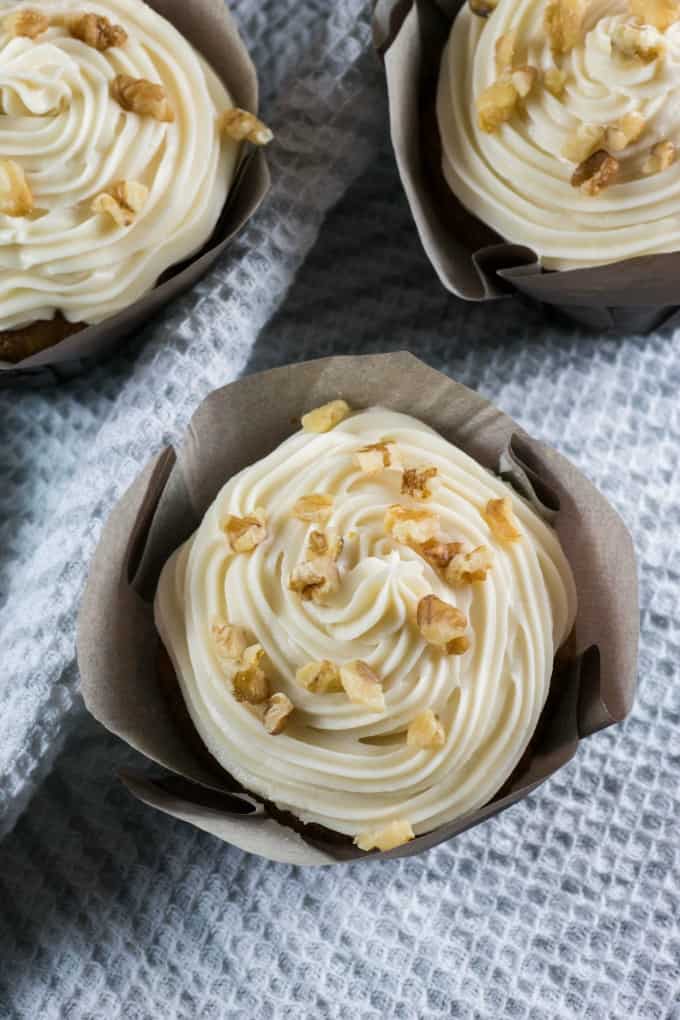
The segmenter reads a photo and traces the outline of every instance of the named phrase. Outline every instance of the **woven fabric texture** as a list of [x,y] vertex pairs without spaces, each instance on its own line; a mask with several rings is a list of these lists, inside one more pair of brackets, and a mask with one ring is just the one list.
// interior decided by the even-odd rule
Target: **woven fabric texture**
[[[215,272],[110,363],[55,391],[0,394],[0,538],[0,784],[6,837],[0,847],[0,1017],[15,1020],[203,1018],[376,1020],[445,1017],[530,1020],[680,1020],[680,629],[676,620],[680,571],[680,332],[604,339],[520,298],[479,306],[456,301],[442,290],[420,248],[389,151],[381,76],[371,55],[366,6],[358,2],[242,0],[234,6],[265,84],[265,110],[280,140],[272,155],[275,183],[270,200]],[[267,863],[137,804],[114,778],[118,767],[140,767],[140,759],[85,716],[79,704],[73,649],[75,615],[87,563],[108,508],[150,455],[176,436],[205,392],[239,374],[314,356],[404,349],[485,393],[533,434],[565,452],[605,493],[631,527],[640,563],[642,640],[639,696],[629,721],[582,743],[574,761],[526,801],[456,840],[410,860],[308,870]],[[320,229],[326,210],[343,195]]]

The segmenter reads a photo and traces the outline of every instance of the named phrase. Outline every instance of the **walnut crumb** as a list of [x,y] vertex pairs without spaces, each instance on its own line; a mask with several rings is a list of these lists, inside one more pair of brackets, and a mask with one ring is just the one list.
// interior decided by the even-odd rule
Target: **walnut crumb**
[[511,81],[520,99],[526,98],[533,88],[538,76],[538,72],[536,68],[530,65],[526,65],[512,70],[511,77]]
[[102,193],[94,198],[90,207],[93,212],[98,213],[108,214],[118,226],[128,226],[132,224],[148,198],[148,187],[136,181],[119,181],[112,186],[109,192]]
[[220,127],[228,136],[237,141],[242,141],[246,140],[256,145],[264,146],[273,140],[273,133],[264,123],[251,113],[239,108],[233,108],[222,113],[220,121]]
[[643,24],[652,26],[663,32],[680,18],[680,3],[676,0],[630,0],[630,13]]
[[585,123],[581,123],[573,133],[567,137],[562,150],[562,155],[571,162],[580,163],[589,157],[601,144],[605,135],[605,128],[601,125]]
[[543,75],[543,82],[546,89],[556,98],[560,98],[564,92],[567,76],[565,72],[555,67],[551,67],[546,70]]
[[521,532],[516,528],[511,498],[506,496],[501,498],[489,500],[481,514],[495,538],[502,542],[512,542],[521,538]]
[[72,19],[69,24],[69,30],[71,35],[99,51],[104,51],[110,48],[123,46],[126,42],[128,37],[124,28],[116,24],[112,24],[107,17],[91,13],[86,13]]
[[554,0],[546,8],[544,18],[544,25],[552,51],[556,54],[564,54],[570,52],[581,39],[583,30],[583,21],[587,6],[587,0]]
[[174,113],[168,100],[163,86],[144,79],[137,79],[125,74],[118,74],[111,82],[110,90],[111,96],[124,110],[144,116],[148,115],[161,122],[174,122]]
[[21,166],[13,160],[5,159],[0,159],[0,213],[10,217],[22,217],[32,213],[34,206],[34,199],[23,170]]
[[10,36],[34,39],[49,29],[49,20],[44,14],[32,9],[21,9],[8,16],[3,23],[5,29]]
[[211,632],[218,658],[229,661],[240,661],[248,646],[248,637],[244,628],[230,624],[221,618],[217,618],[211,625]]
[[360,660],[355,660],[340,666],[340,676],[342,685],[350,701],[363,706],[372,711],[383,711],[385,707],[384,695],[380,679],[367,663]]
[[606,149],[617,152],[621,151],[639,138],[645,127],[645,119],[639,112],[632,112],[625,115],[614,125],[608,128],[606,134]]
[[343,400],[335,400],[314,409],[303,416],[301,420],[302,427],[305,432],[321,434],[329,431],[347,417],[350,413],[350,406]]
[[323,605],[326,596],[337,591],[340,586],[340,576],[338,568],[332,557],[327,555],[311,558],[296,565],[290,575],[289,580],[289,589],[300,594],[303,600],[311,600],[318,604]]
[[642,166],[642,170],[643,174],[648,175],[663,171],[669,168],[676,160],[677,151],[674,143],[668,140],[664,140],[656,144],[651,148],[649,153]]
[[263,719],[264,726],[268,733],[272,735],[276,735],[280,733],[285,729],[294,710],[294,705],[288,696],[282,692],[275,692],[268,700]]
[[244,517],[228,514],[221,526],[221,530],[225,533],[231,549],[234,553],[251,552],[261,544],[267,537],[266,515],[263,509],[259,508]]
[[376,849],[384,852],[405,844],[414,838],[414,833],[410,823],[404,819],[396,819],[378,828],[365,831],[356,835],[354,839],[355,846],[364,851]]
[[498,36],[495,42],[494,51],[496,74],[500,77],[510,72],[513,64],[516,39],[516,34],[513,29]]
[[440,522],[439,515],[430,510],[405,508],[399,505],[392,505],[386,510],[384,520],[385,531],[397,541],[406,544],[420,545],[435,537],[439,530]]
[[481,17],[487,17],[495,10],[499,0],[468,0],[469,6],[473,13]]
[[317,530],[314,530],[309,533],[307,544],[307,559],[313,559],[317,557],[329,556],[332,560],[337,561],[342,553],[344,546],[344,539],[333,532],[328,533]]
[[435,539],[430,539],[419,547],[419,551],[423,557],[434,567],[438,569],[445,569],[456,555],[462,551],[462,544],[458,542],[446,542]]
[[436,477],[439,470],[435,467],[421,468],[423,469],[414,468],[404,469],[402,476],[401,493],[415,499],[426,500],[431,498],[432,493],[428,483],[430,479]]
[[457,640],[464,637],[468,624],[467,618],[463,612],[433,594],[420,599],[417,608],[416,622],[422,636],[427,643],[443,648],[450,654],[457,654]]
[[448,583],[463,583],[468,584],[485,580],[488,572],[493,567],[493,557],[491,549],[483,544],[470,551],[454,556],[446,568],[445,577]]
[[361,471],[366,474],[376,474],[386,469],[400,466],[400,461],[396,447],[393,443],[385,442],[379,442],[362,447],[356,451],[355,457]]
[[619,170],[619,162],[604,149],[599,149],[576,167],[571,178],[571,186],[580,188],[584,194],[590,196],[596,196],[603,190],[616,182]]
[[260,665],[264,652],[260,645],[256,644],[246,648],[241,657],[242,668],[236,672],[232,680],[232,688],[235,699],[254,705],[262,704],[269,696],[269,683],[266,674]]
[[337,693],[343,690],[339,669],[334,663],[328,660],[310,662],[296,671],[297,684],[312,693],[318,694]]
[[483,90],[479,95],[476,102],[478,123],[479,128],[486,133],[493,133],[504,123],[510,120],[516,108],[519,96],[512,82],[507,80],[498,80]]
[[331,516],[333,504],[333,497],[326,494],[318,494],[315,493],[301,496],[295,503],[291,513],[293,517],[301,521],[317,523],[324,523]]
[[444,728],[436,715],[431,709],[427,709],[414,718],[407,728],[407,746],[419,749],[433,749],[443,746],[445,741],[445,733]]
[[636,59],[642,62],[647,63],[657,59],[662,56],[665,50],[665,42],[657,29],[649,24],[638,25],[624,24],[618,24],[611,35],[612,50],[623,59],[628,60]]

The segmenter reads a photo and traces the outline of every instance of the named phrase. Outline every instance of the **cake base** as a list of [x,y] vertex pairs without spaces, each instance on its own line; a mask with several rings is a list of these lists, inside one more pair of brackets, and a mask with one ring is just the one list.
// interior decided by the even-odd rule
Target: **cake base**
[[64,319],[61,315],[57,314],[53,320],[38,320],[18,329],[0,331],[0,361],[9,362],[15,364],[20,361],[47,348],[55,345],[64,339],[86,328],[86,323],[71,323]]

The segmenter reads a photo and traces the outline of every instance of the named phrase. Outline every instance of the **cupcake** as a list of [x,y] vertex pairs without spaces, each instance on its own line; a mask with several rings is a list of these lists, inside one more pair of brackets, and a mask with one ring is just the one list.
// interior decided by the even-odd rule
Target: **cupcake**
[[513,488],[417,418],[382,406],[353,411],[338,398],[305,414],[299,431],[225,482],[194,533],[170,556],[161,573],[154,601],[155,624],[169,655],[191,720],[212,758],[246,790],[301,822],[340,836],[363,851],[390,850],[474,812],[490,802],[513,775],[530,744],[549,693],[556,654],[572,632],[577,604],[574,577],[555,530]]
[[235,176],[242,141],[265,144],[272,135],[255,116],[236,107],[223,81],[185,38],[160,14],[139,0],[106,0],[86,6],[76,0],[44,0],[30,5],[10,5],[3,13],[0,35],[4,74],[0,92],[3,133],[0,148],[0,360],[15,362],[85,327],[113,317],[152,289],[161,276],[202,249],[215,230]]
[[680,78],[680,5],[652,0],[631,0],[627,3],[590,0],[472,0],[457,13],[442,59],[437,98],[437,118],[442,146],[442,170],[448,186],[466,208],[505,240],[532,248],[546,270],[584,269],[642,256],[680,250],[680,163],[676,159],[676,144],[680,144],[680,117],[676,103]]

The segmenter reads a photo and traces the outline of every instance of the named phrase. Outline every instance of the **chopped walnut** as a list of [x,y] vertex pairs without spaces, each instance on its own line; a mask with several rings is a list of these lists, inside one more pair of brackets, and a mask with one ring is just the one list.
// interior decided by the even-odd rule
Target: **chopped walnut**
[[87,13],[70,20],[69,29],[71,35],[99,51],[104,51],[110,48],[123,46],[126,42],[128,37],[126,31],[122,26],[111,23],[107,17],[91,13]]
[[485,580],[488,572],[492,567],[493,561],[492,551],[486,546],[482,545],[466,553],[460,553],[453,557],[446,568],[445,577],[448,583],[472,583]]
[[445,648],[448,653],[454,652],[455,643],[459,638],[464,637],[468,624],[467,618],[463,612],[434,595],[427,595],[418,602],[416,621],[421,634],[427,643]]
[[601,144],[605,135],[605,128],[601,125],[582,123],[565,141],[562,151],[562,156],[575,163],[580,163],[591,155]]
[[476,103],[479,129],[487,133],[492,133],[511,118],[516,108],[519,97],[517,91],[511,81],[504,80],[495,82],[483,90],[478,97]]
[[244,628],[230,624],[220,618],[212,622],[211,631],[218,657],[223,660],[234,661],[240,661],[248,646],[247,634]]
[[334,561],[338,560],[342,552],[344,545],[343,537],[330,533],[314,530],[308,535],[307,555],[306,559],[313,559],[317,557],[330,556]]
[[619,170],[619,161],[601,148],[577,166],[571,178],[571,186],[580,187],[582,192],[589,196],[596,196],[603,190],[616,182]]
[[328,659],[316,662],[310,662],[296,671],[296,683],[312,693],[322,694],[342,692],[343,688],[338,667]]
[[645,119],[639,112],[632,112],[625,115],[613,126],[607,129],[606,142],[607,149],[617,152],[622,150],[640,137],[645,127]]
[[544,72],[543,81],[546,89],[556,98],[560,98],[563,94],[567,76],[565,72],[555,67],[551,67]]
[[658,59],[663,53],[665,49],[665,42],[657,29],[650,25],[618,24],[611,35],[611,42],[613,51],[625,60],[636,59],[646,63]]
[[299,498],[296,502],[292,510],[292,516],[301,521],[317,523],[324,523],[331,516],[333,504],[333,497],[325,494],[309,494]]
[[489,500],[481,514],[495,537],[502,542],[512,542],[521,538],[521,533],[516,527],[511,498],[506,496],[501,498]]
[[303,416],[301,422],[303,430],[307,432],[320,434],[328,432],[348,416],[351,410],[348,404],[343,400],[335,400],[314,409]]
[[581,39],[583,28],[583,21],[587,6],[587,0],[554,0],[546,8],[544,18],[544,26],[553,52],[557,54],[564,54],[570,52]]
[[392,467],[400,467],[400,461],[397,450],[393,443],[381,442],[362,447],[356,451],[355,457],[362,472],[366,474],[375,474]]
[[516,33],[513,31],[509,31],[500,35],[496,40],[494,49],[496,74],[500,77],[507,73],[512,69],[516,39]]
[[511,81],[521,99],[526,98],[533,88],[538,76],[538,72],[536,68],[529,65],[525,65],[512,71],[511,76]]
[[461,543],[455,542],[443,542],[436,539],[430,539],[419,547],[419,551],[423,557],[434,567],[440,569],[445,569],[451,561],[462,549]]
[[21,166],[13,160],[5,159],[0,159],[0,213],[12,217],[22,217],[31,213],[34,207],[34,200],[23,170]]
[[350,701],[363,706],[373,711],[383,711],[385,707],[384,695],[380,679],[368,665],[361,660],[355,660],[340,666],[341,683]]
[[286,727],[291,715],[294,710],[294,706],[292,702],[284,692],[275,692],[268,700],[263,719],[264,726],[268,733],[276,735],[282,732]]
[[326,596],[337,591],[340,586],[340,576],[337,565],[330,556],[319,556],[302,562],[296,565],[290,575],[289,582],[290,590],[299,593],[304,600],[310,600],[322,605]]
[[408,727],[407,734],[407,745],[419,749],[431,749],[443,746],[445,739],[445,734],[443,726],[436,715],[431,709],[427,709],[414,718]]
[[118,226],[130,226],[134,221],[136,216],[142,209],[148,197],[148,187],[136,181],[121,181],[116,183],[111,188],[109,193],[105,192],[95,197],[90,206],[92,212],[108,214]]
[[119,74],[112,80],[110,88],[111,97],[125,110],[144,116],[148,115],[161,122],[174,122],[174,113],[166,96],[165,90],[162,85],[153,83],[145,79],[137,79],[125,74]]
[[246,140],[256,145],[264,146],[273,140],[273,133],[264,123],[251,113],[239,108],[232,108],[222,114],[220,120],[220,128],[225,131],[228,136],[237,141],[242,141]]
[[648,175],[666,170],[675,162],[677,153],[675,145],[671,141],[665,140],[656,144],[652,147],[648,156],[645,160],[642,166],[642,170],[643,174]]
[[495,9],[498,3],[498,0],[468,0],[469,6],[473,13],[481,17],[488,17]]
[[435,537],[439,530],[440,522],[439,516],[434,512],[427,510],[405,508],[399,505],[393,505],[387,508],[384,519],[384,526],[387,534],[392,536],[395,540],[404,544],[411,544],[420,545]]
[[630,0],[630,13],[643,24],[652,26],[663,32],[672,24],[680,18],[680,3],[676,0]]
[[258,508],[251,514],[241,517],[229,514],[221,525],[222,529],[227,537],[231,550],[235,553],[251,552],[265,540],[267,536],[266,515],[263,509]]
[[10,36],[35,39],[49,28],[49,19],[43,14],[33,9],[22,9],[15,12],[4,20],[4,28]]
[[414,838],[414,833],[410,823],[404,819],[397,819],[385,824],[379,828],[362,832],[356,835],[353,842],[360,850],[367,851],[374,849],[384,852],[405,844]]
[[269,684],[266,674],[260,665],[264,652],[260,645],[255,644],[246,648],[242,655],[241,660],[243,668],[236,672],[232,681],[233,694],[236,700],[256,705],[266,701],[269,696]]
[[438,469],[435,466],[422,469],[412,468],[404,469],[402,476],[401,493],[410,497],[417,499],[426,500],[430,498],[432,494],[428,483],[430,479],[436,477],[438,473]]

